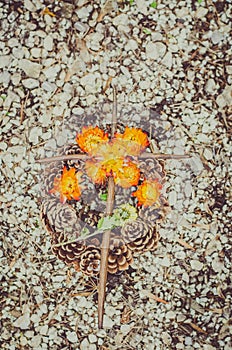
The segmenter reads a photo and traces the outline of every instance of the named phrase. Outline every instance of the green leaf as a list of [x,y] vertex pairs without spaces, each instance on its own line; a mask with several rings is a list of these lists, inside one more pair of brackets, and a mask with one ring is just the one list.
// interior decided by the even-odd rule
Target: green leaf
[[198,3],[201,4],[203,0],[198,0]]
[[98,229],[103,230],[107,230],[115,228],[117,225],[118,227],[118,222],[117,218],[116,218],[113,216],[108,216],[101,218],[98,222],[98,226],[97,224]]
[[143,31],[145,34],[150,35],[151,33],[151,31],[146,28],[144,28]]
[[155,9],[157,8],[158,4],[156,1],[154,1],[150,4],[150,8],[151,7]]
[[108,194],[107,193],[103,193],[99,195],[100,199],[104,201],[107,201],[107,198]]

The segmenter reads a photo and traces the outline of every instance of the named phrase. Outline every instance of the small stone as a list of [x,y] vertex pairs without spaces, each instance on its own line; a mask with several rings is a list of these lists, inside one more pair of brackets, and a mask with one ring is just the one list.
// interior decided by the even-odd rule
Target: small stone
[[97,342],[97,338],[96,335],[92,334],[89,334],[88,338],[90,343],[96,343]]
[[201,6],[197,8],[195,15],[196,18],[202,18],[208,13],[208,9]]
[[34,323],[39,323],[41,319],[41,318],[42,317],[37,314],[33,314],[31,317],[31,321]]
[[214,31],[212,34],[211,39],[213,43],[213,44],[217,44],[221,42],[222,41],[224,37],[222,33],[218,31]]
[[58,64],[54,65],[53,65],[49,67],[43,69],[43,72],[47,79],[51,80],[55,80],[57,75],[61,69],[60,65]]
[[166,45],[160,42],[149,42],[146,46],[146,56],[151,59],[158,60],[156,59],[161,59],[164,55],[166,51]]
[[35,336],[34,336],[30,342],[31,347],[34,349],[38,349],[39,346],[41,342],[42,338],[42,337],[41,335],[37,335]]
[[89,349],[89,346],[90,344],[87,338],[84,338],[81,343],[80,346],[80,350],[85,350]]
[[22,80],[22,82],[23,86],[24,86],[29,89],[33,89],[39,86],[39,81],[35,79],[30,78]]
[[217,92],[216,85],[214,79],[211,79],[210,77],[206,83],[205,88],[206,92],[211,94],[215,94]]
[[11,47],[15,47],[19,45],[19,43],[18,39],[14,38],[10,38],[8,41],[8,46]]
[[170,260],[168,256],[166,256],[161,260],[160,261],[160,265],[164,266],[165,267],[169,267],[171,264]]
[[44,43],[44,48],[48,51],[52,51],[53,47],[53,39],[49,34],[46,38],[45,36]]
[[168,193],[168,201],[170,206],[175,205],[177,200],[177,195],[176,191],[172,191]]
[[33,127],[32,127],[30,131],[29,137],[29,141],[33,143],[33,144],[37,144],[38,142],[39,135],[40,137],[42,134],[42,129],[39,127],[35,127],[37,126]]
[[135,40],[131,39],[129,40],[128,41],[126,45],[125,46],[125,50],[127,51],[131,51],[129,50],[133,51],[137,49],[138,48],[138,44]]
[[28,77],[34,78],[38,78],[40,74],[42,67],[40,64],[36,63],[26,59],[23,59],[19,61],[19,68],[21,68],[25,73]]
[[232,74],[232,65],[227,65],[226,68],[226,70],[228,74]]
[[231,103],[232,89],[232,87],[228,85],[224,88],[224,89],[222,93],[216,98],[216,101],[219,107],[222,108],[228,105],[228,107]]
[[121,14],[119,15],[115,17],[114,16],[113,23],[116,26],[122,25],[124,26],[128,25],[128,15],[124,14]]
[[213,154],[211,149],[207,148],[206,149],[205,147],[204,152],[203,154],[206,160],[211,160],[213,158]]
[[216,258],[214,258],[212,262],[212,267],[215,272],[220,273],[223,271],[224,267],[224,265],[222,261],[220,261],[218,257]]
[[31,55],[36,58],[42,57],[41,56],[41,48],[36,48],[38,47],[34,48],[31,48],[30,52],[31,50]]
[[90,49],[94,51],[96,51],[100,50],[101,46],[101,42],[104,38],[104,36],[103,34],[98,32],[95,32],[88,35],[88,41],[86,42],[86,46]]
[[11,77],[12,84],[16,86],[18,85],[21,80],[21,74],[19,73],[14,73]]
[[1,56],[0,57],[0,68],[8,67],[9,66],[12,59],[11,56],[3,55]]
[[201,261],[195,260],[191,260],[190,262],[191,268],[198,271],[202,270],[203,266],[203,263],[199,262]]
[[36,8],[32,1],[28,0],[24,0],[24,7],[31,12],[35,12],[36,10]]
[[48,329],[48,325],[43,325],[45,326],[41,326],[39,331],[41,335],[47,335]]
[[25,305],[23,309],[23,315],[18,318],[13,324],[14,326],[24,330],[29,328],[30,324],[30,309],[28,305]]
[[190,346],[188,345],[192,345],[192,338],[190,337],[185,337],[185,345]]
[[6,150],[8,146],[7,147],[7,143],[2,141],[1,143],[0,141],[0,149],[4,151]]
[[186,197],[188,197],[188,198],[192,196],[193,189],[190,181],[186,181],[185,184],[184,192],[185,192]]
[[114,323],[106,314],[104,317],[104,320],[105,328],[111,329],[113,327]]
[[168,51],[165,56],[164,56],[162,60],[162,64],[164,64],[167,68],[171,69],[173,63],[172,60],[172,53],[169,51]]
[[57,87],[55,83],[53,83],[45,81],[44,83],[43,81],[41,88],[42,86],[43,90],[48,91],[46,92],[51,92],[55,91]]
[[189,14],[189,10],[188,7],[183,6],[183,7],[179,9],[178,7],[175,11],[175,12],[178,17],[181,18],[181,19]]
[[90,12],[92,11],[93,7],[90,5],[86,6],[82,6],[80,9],[79,8],[76,12],[78,16],[79,19],[84,19],[88,18]]
[[0,73],[0,84],[3,84],[4,87],[7,87],[9,84],[11,76],[9,72],[8,71],[4,71]]
[[76,343],[78,340],[77,334],[74,332],[68,331],[67,334],[67,339],[72,343]]
[[176,317],[176,313],[173,311],[171,310],[166,313],[166,318],[171,319],[175,319]]

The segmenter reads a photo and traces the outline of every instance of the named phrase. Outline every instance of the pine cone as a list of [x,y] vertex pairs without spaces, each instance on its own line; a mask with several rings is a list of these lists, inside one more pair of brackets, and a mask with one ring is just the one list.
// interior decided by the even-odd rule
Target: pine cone
[[132,252],[131,251],[127,246],[121,237],[115,236],[116,237],[112,237],[110,243],[109,247],[108,264],[108,272],[112,274],[114,274],[118,272],[119,271],[123,271],[128,269],[130,264],[133,262]]
[[151,206],[145,207],[141,207],[141,209],[139,211],[139,217],[147,223],[151,225],[155,225],[163,220],[163,219],[167,212],[169,207],[168,204],[168,203],[163,196],[160,196],[159,199],[160,205],[158,206],[155,204]]
[[100,269],[100,261],[101,257],[100,248],[98,248],[92,245],[89,245],[81,255],[80,264],[80,271],[81,271],[87,275],[91,276],[92,275],[96,275],[99,273]]
[[80,210],[78,215],[81,221],[82,221],[85,227],[87,225],[94,228],[96,228],[99,220],[103,215],[103,214],[95,210],[88,209],[90,208],[88,207],[84,207],[84,208]]
[[[80,154],[84,154],[84,153],[81,149],[77,144],[70,144],[63,147],[61,154],[67,155]],[[67,166],[68,168],[69,169],[73,167],[74,167],[79,170],[83,169],[84,165],[84,162],[80,160],[75,160],[70,159],[70,160],[63,161],[62,167]]]
[[78,236],[81,230],[80,220],[78,219],[75,210],[71,206],[66,203],[62,204],[58,199],[52,198],[47,198],[42,202],[41,209],[41,219],[45,227],[49,233],[65,232],[74,233]]
[[[56,162],[51,162],[44,170],[44,174],[43,172],[44,179],[42,187],[42,191],[47,195],[47,194],[51,195],[50,192],[54,185],[54,179],[57,178],[61,178],[63,170],[63,166],[62,162],[60,162],[54,161]],[[54,194],[51,196],[56,197],[58,196]]]
[[[52,246],[52,250],[55,255],[61,260],[65,262],[65,263],[69,265],[71,264],[75,264],[75,269],[79,263],[81,258],[81,254],[83,253],[86,248],[84,241],[80,241],[71,243],[63,244],[71,239],[70,238],[69,236],[63,233],[57,233],[53,235]],[[58,244],[64,243],[61,245]]]
[[156,248],[159,237],[159,235],[155,227],[153,227],[147,224],[142,220],[139,218],[135,220],[127,223],[122,227],[122,233],[124,240],[127,244],[127,245],[134,253],[143,252],[150,250],[154,250]]
[[139,160],[139,166],[141,173],[141,180],[144,180],[144,178],[149,179],[159,179],[157,180],[161,183],[163,183],[165,178],[165,173],[163,168],[159,161],[157,159],[146,157],[148,158],[140,159]]

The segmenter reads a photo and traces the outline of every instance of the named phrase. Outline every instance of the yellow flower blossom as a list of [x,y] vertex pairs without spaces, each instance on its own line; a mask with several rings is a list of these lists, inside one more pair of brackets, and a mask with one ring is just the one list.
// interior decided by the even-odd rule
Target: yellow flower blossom
[[81,195],[81,189],[79,185],[79,183],[81,180],[81,174],[80,172],[76,173],[76,169],[72,168],[68,170],[64,166],[63,171],[61,178],[55,178],[54,180],[54,184],[53,189],[50,190],[50,193],[59,193],[60,195],[60,201],[65,204],[66,200],[69,200],[74,199],[78,201]]
[[160,190],[162,189],[162,185],[157,181],[159,180],[146,180],[138,187],[137,191],[132,193],[132,195],[136,197],[138,200],[138,204],[139,206],[142,205],[146,207],[150,206],[157,202],[160,195]]
[[94,150],[101,145],[101,144],[109,141],[108,136],[103,130],[96,126],[97,127],[88,126],[90,127],[83,127],[82,131],[81,133],[77,135],[76,140],[81,149],[85,152],[90,153],[88,154],[93,154]]

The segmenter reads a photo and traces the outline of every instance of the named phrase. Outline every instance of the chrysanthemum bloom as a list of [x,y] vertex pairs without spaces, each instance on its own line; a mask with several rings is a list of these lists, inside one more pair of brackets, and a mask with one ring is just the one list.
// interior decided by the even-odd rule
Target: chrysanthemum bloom
[[142,205],[146,207],[150,206],[157,202],[159,198],[160,194],[160,190],[162,189],[162,185],[156,179],[154,180],[146,180],[138,187],[137,191],[132,193],[133,197],[134,195],[138,200],[138,204],[139,206]]
[[59,192],[60,196],[60,201],[65,204],[66,200],[67,200],[76,199],[74,200],[79,200],[81,194],[81,190],[79,184],[81,180],[81,172],[77,173],[75,168],[72,168],[68,171],[66,167],[64,167],[63,172],[61,178],[55,178],[54,181],[54,185],[52,190],[50,190],[50,194]]
[[114,169],[113,168],[113,173],[114,179],[116,184],[124,188],[129,188],[132,186],[136,186],[138,183],[140,176],[140,171],[136,164],[131,161],[128,160],[122,164]]
[[93,154],[95,149],[101,145],[101,144],[109,141],[108,136],[103,130],[96,126],[97,127],[88,126],[90,127],[83,127],[82,131],[81,133],[77,135],[76,140],[79,146],[83,151],[88,153],[92,155]]
[[96,161],[91,159],[86,161],[85,166],[86,172],[89,177],[94,183],[98,184],[102,184],[105,182],[107,175],[106,169],[102,166],[102,162]]
[[149,141],[147,135],[142,130],[138,128],[134,128],[126,127],[124,133],[122,134],[117,134],[115,135],[116,139],[122,140],[121,141],[121,148],[125,149],[128,155],[136,156],[140,154],[149,144]]

